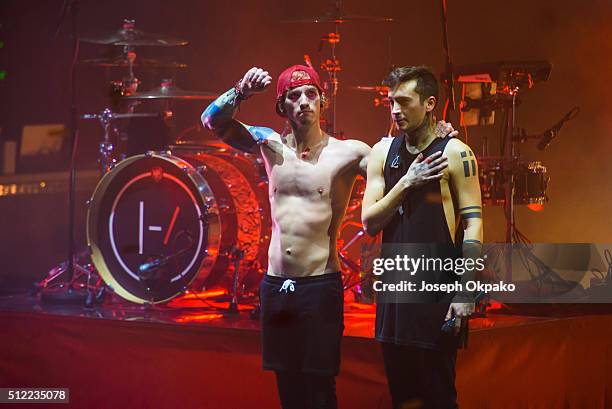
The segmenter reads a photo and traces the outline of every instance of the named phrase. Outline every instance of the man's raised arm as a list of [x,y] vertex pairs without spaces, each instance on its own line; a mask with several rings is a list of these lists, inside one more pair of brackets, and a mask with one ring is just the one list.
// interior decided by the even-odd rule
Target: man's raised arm
[[210,104],[201,115],[201,121],[206,128],[214,132],[218,137],[231,146],[244,151],[251,151],[255,145],[264,143],[273,131],[269,128],[252,126],[244,124],[234,118],[241,101],[249,98],[253,95],[265,91],[271,83],[272,79],[268,72],[253,66],[234,87],[223,94]]

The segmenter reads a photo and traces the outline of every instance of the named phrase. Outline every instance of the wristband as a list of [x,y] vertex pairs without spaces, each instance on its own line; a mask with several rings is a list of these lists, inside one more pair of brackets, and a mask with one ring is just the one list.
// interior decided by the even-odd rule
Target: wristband
[[234,88],[236,96],[236,101],[239,102],[243,100],[249,99],[252,95],[246,96],[244,94],[241,90],[240,84],[242,80],[237,80],[239,81],[235,84]]

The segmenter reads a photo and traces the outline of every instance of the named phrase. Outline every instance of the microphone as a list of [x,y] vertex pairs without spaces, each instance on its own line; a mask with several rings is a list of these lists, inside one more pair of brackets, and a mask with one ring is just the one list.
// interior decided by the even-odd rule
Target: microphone
[[159,269],[165,266],[175,259],[184,255],[193,248],[193,241],[189,246],[176,252],[176,253],[165,256],[157,257],[151,260],[146,262],[139,265],[138,270],[138,276],[142,278],[151,278],[153,273]]
[[167,256],[162,258],[157,258],[151,261],[146,262],[141,264],[138,268],[138,275],[141,276],[146,274],[147,273],[154,271],[167,264],[168,260]]
[[536,147],[540,150],[546,149],[553,139],[556,137],[560,130],[567,121],[574,118],[578,114],[579,110],[578,105],[571,110],[557,123],[547,130],[541,134],[541,138]]
[[563,123],[561,123],[561,126],[552,128],[544,132],[543,135],[537,145],[538,150],[543,150],[547,148],[551,141],[555,138]]

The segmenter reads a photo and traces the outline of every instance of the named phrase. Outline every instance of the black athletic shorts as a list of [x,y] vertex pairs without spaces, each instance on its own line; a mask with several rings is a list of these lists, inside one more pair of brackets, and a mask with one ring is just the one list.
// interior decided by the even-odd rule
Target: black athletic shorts
[[269,370],[310,374],[324,376],[335,376],[339,373],[340,357],[340,346],[343,329],[343,286],[340,272],[315,276],[290,278],[265,275],[260,286],[263,368]]

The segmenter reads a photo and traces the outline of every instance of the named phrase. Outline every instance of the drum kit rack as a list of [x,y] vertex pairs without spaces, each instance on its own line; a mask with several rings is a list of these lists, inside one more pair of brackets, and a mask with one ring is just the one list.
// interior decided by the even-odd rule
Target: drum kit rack
[[[118,152],[117,145],[121,138],[117,122],[142,118],[169,123],[173,117],[171,102],[179,100],[200,101],[213,99],[220,93],[184,90],[163,78],[159,87],[144,92],[139,90],[140,81],[135,75],[135,69],[159,67],[182,69],[187,65],[174,61],[138,58],[137,47],[179,47],[189,44],[184,40],[138,30],[134,20],[125,20],[121,28],[111,32],[78,37],[74,28],[75,41],[120,47],[122,52],[112,57],[77,61],[79,65],[125,68],[127,72],[123,79],[110,83],[113,106],[96,113],[81,115],[81,120],[99,120],[102,130],[98,159],[101,179],[88,205],[87,235],[89,250],[74,254],[74,161],[76,150],[75,64],[73,64],[71,166],[69,259],[55,268],[37,285],[45,302],[66,302],[84,276],[88,282],[79,284],[86,292],[85,305],[90,306],[103,300],[107,286],[124,299],[149,307],[166,302],[190,290],[198,291],[220,284],[229,289],[229,312],[236,312],[238,303],[248,290],[254,290],[265,271],[271,221],[267,192],[267,179],[262,161],[254,155],[237,151],[220,142],[200,142],[195,145],[184,144],[183,134],[174,135],[174,145],[166,141],[147,146],[145,142],[130,152]],[[519,143],[538,137],[543,150],[564,124],[578,113],[577,106],[547,132],[532,136],[516,127],[516,110],[519,94],[548,78],[551,68],[549,62],[501,62],[460,67],[452,72],[446,27],[446,6],[442,0],[446,69],[442,76],[448,90],[444,116],[454,107],[454,82],[462,83],[461,115],[477,112],[478,125],[486,123],[498,111],[503,117],[500,156],[490,156],[486,137],[483,142],[479,173],[484,205],[503,205],[507,222],[506,243],[524,242],[525,238],[515,227],[514,204],[545,204],[548,181],[547,170],[539,161],[525,163],[520,160]],[[366,22],[389,23],[391,18],[347,14],[342,9],[342,1],[335,0],[332,10],[319,17],[284,21],[294,23],[333,24],[334,31],[321,36],[319,50],[329,44],[329,56],[322,56],[319,68],[327,74],[323,83],[330,104],[322,121],[323,129],[338,138],[344,137],[337,128],[336,111],[341,64],[337,56],[341,24]],[[360,222],[359,213],[365,182],[358,178],[339,236],[352,229],[358,230],[345,242],[339,242],[338,255],[345,271],[345,289],[353,288],[357,297],[363,292],[360,286],[368,277],[361,262],[352,260],[348,253],[352,245],[367,240]],[[358,91],[375,93],[374,106],[388,107],[386,86],[359,85],[350,88]],[[152,100],[164,101],[163,112],[136,112],[140,105]],[[467,83],[476,94],[464,95]],[[305,62],[312,67],[310,56],[304,55]],[[392,136],[392,124],[386,134]],[[75,62],[78,48],[75,44]]]

